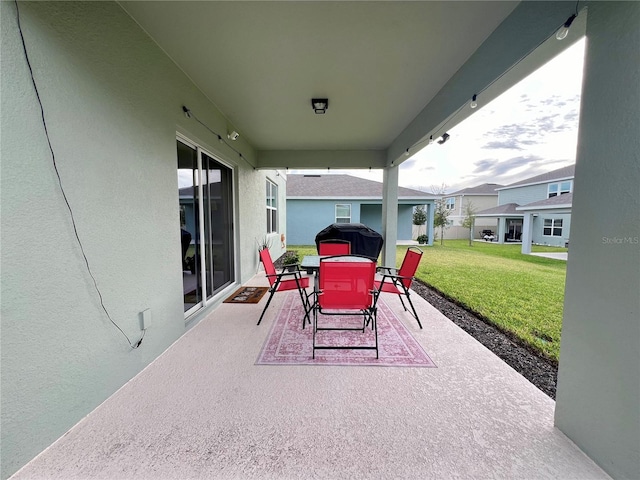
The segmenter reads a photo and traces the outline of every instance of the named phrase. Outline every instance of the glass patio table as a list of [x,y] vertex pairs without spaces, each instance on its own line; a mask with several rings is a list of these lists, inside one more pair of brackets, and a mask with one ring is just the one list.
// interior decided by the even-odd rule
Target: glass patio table
[[[316,273],[319,271],[320,263],[321,258],[331,257],[330,256],[312,255],[306,255],[300,264],[300,268],[308,273]],[[371,261],[368,258],[359,256],[341,255],[337,256],[336,261],[352,261],[356,262],[360,261],[362,262]]]

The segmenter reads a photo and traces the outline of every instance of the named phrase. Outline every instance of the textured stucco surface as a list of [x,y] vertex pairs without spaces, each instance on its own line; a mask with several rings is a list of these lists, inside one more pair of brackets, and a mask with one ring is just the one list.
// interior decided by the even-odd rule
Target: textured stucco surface
[[[404,312],[397,297],[385,295],[385,300],[437,364],[437,368],[301,366],[260,366],[254,364],[285,295],[277,294],[260,327],[255,325],[267,298],[256,305],[224,304],[180,339],[155,362],[16,475],[14,479],[196,479],[390,478],[603,479],[609,477],[553,426],[554,401],[458,327],[418,296],[413,297],[425,329],[420,330],[413,318]],[[266,284],[262,274],[251,280],[250,285]]]
[[[638,135],[640,95],[640,2],[592,2],[588,6],[587,43],[573,202],[570,255],[568,262],[557,394],[556,424],[615,478],[638,478],[640,474],[640,300],[638,294],[640,290],[640,139]],[[616,132],[615,137],[603,139],[602,131]]]
[[[115,2],[20,2],[22,26],[62,181],[75,216],[79,234],[108,311],[134,343],[141,337],[139,313],[150,307],[153,321],[140,349],[132,350],[124,337],[103,313],[91,278],[87,272],[57,182],[20,40],[14,2],[0,2],[2,54],[1,87],[2,329],[2,446],[2,478],[6,478],[47,446],[129,380],[184,333],[176,163],[176,130],[235,167],[237,236],[243,255],[236,256],[238,277],[249,278],[256,271],[255,240],[264,229],[264,172],[257,172],[218,142],[204,127],[185,117],[180,107],[186,103],[211,129],[226,132],[227,121]],[[255,153],[241,138],[235,145],[250,161]]]

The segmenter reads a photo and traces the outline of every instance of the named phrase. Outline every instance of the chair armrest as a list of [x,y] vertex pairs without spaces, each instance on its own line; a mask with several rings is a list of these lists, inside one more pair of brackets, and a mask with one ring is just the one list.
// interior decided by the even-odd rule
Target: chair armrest
[[284,271],[279,273],[271,274],[266,274],[267,277],[277,277],[277,278],[289,275],[293,275],[295,276],[300,275],[301,277],[301,272],[300,270],[296,270],[291,272]]
[[385,277],[386,278],[389,278],[393,280],[414,279],[414,278],[412,275],[411,277],[403,276],[395,274],[383,274],[383,281]]
[[376,272],[379,272],[383,270],[387,270],[388,272],[388,274],[393,274],[390,272],[395,271],[399,270],[395,267],[385,266],[378,266],[380,267],[376,267]]

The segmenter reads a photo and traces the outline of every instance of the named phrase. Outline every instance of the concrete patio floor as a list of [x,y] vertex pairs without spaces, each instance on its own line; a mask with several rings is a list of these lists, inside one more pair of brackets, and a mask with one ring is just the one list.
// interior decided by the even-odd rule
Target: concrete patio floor
[[[438,366],[434,368],[301,366],[257,366],[255,362],[285,295],[277,293],[260,327],[255,325],[267,296],[257,305],[223,304],[183,336],[160,357],[12,478],[19,479],[306,479],[371,478],[448,479],[452,478],[545,479],[600,479],[609,477],[552,424],[555,402],[417,295],[413,297],[424,327],[421,331],[394,296],[383,296]],[[263,275],[257,274],[247,285],[266,285]]]

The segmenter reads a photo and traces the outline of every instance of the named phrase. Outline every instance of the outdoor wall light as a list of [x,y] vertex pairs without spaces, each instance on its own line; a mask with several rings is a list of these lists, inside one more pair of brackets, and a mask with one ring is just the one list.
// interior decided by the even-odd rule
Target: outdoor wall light
[[325,99],[315,98],[311,100],[312,107],[315,113],[318,114],[325,114],[328,107],[328,99],[324,98]]
[[567,37],[570,28],[572,23],[577,16],[577,14],[572,14],[563,25],[557,32],[556,35],[556,39],[558,40],[562,40]]
[[238,139],[239,138],[239,134],[236,130],[233,131],[227,135],[230,140],[234,141]]
[[444,133],[441,138],[442,139],[438,140],[438,144],[442,145],[443,144],[449,140],[450,136],[448,133]]

